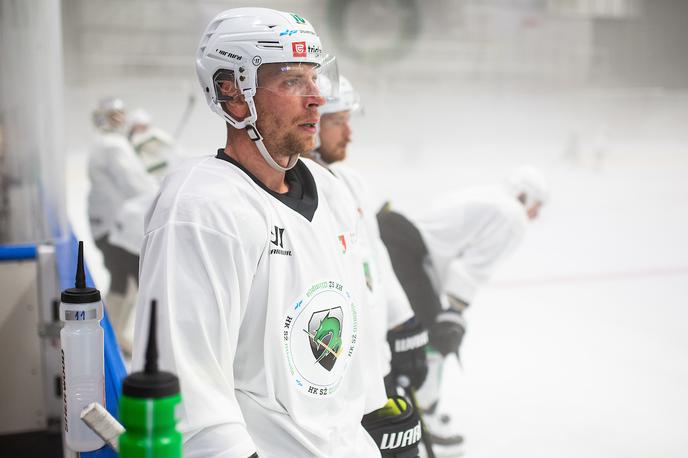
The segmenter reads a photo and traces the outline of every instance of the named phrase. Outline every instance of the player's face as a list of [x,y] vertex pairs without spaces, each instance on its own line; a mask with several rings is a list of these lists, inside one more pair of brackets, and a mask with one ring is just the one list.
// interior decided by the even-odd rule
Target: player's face
[[108,119],[111,126],[113,130],[121,129],[119,128],[123,127],[126,120],[126,115],[124,111],[120,110],[113,110],[108,113]]
[[291,155],[310,152],[315,146],[316,127],[320,119],[318,107],[326,102],[319,92],[316,83],[317,76],[315,66],[308,64],[290,66],[283,64],[266,64],[260,67],[258,76],[260,84],[255,97],[258,116],[257,125],[266,147],[276,161],[285,167]]
[[542,206],[542,202],[536,202],[528,208],[527,213],[529,219],[532,220],[536,219]]
[[349,124],[350,116],[349,110],[341,112],[325,114],[321,117],[320,129],[320,140],[321,144],[319,152],[323,160],[328,164],[344,160],[347,153],[347,147],[351,140],[351,129]]

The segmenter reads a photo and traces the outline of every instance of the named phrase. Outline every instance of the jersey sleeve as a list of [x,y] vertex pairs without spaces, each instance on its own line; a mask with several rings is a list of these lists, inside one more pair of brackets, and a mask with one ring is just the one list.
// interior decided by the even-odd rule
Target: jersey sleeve
[[188,457],[212,457],[245,458],[255,452],[256,448],[246,429],[245,422],[235,396],[233,364],[240,326],[245,310],[252,277],[257,261],[243,247],[238,235],[223,233],[194,222],[172,220],[147,234],[144,240],[140,264],[140,285],[135,342],[134,367],[143,366],[145,330],[147,326],[149,305],[152,299],[158,300],[158,340],[161,368],[175,373],[180,381],[182,400],[179,412],[180,417],[179,430],[184,434],[184,455]]
[[369,237],[373,256],[380,276],[380,281],[383,286],[385,295],[385,305],[387,309],[387,329],[393,328],[412,318],[414,314],[408,299],[394,271],[389,255],[380,235],[379,227],[373,206],[370,200],[370,192],[363,178],[353,170],[340,164],[333,167],[339,177],[344,181],[357,203],[363,210],[364,223]]
[[116,215],[115,221],[109,232],[108,239],[110,243],[138,256],[140,251],[144,235],[144,224],[146,212],[155,198],[155,193],[150,192],[127,200]]
[[526,221],[524,216],[514,212],[504,212],[497,209],[493,209],[494,214],[487,218],[487,222],[480,230],[476,232],[473,240],[468,241],[466,246],[449,264],[444,285],[444,293],[455,297],[467,303],[472,303],[478,287],[486,282],[490,277],[498,261],[519,243],[525,232]]

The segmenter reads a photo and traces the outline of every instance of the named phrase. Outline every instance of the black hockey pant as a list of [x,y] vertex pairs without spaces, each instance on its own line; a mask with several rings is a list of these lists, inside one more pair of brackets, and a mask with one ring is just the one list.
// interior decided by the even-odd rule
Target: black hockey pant
[[406,218],[401,214],[383,209],[377,214],[381,237],[388,251],[394,271],[404,290],[417,317],[426,329],[428,329],[442,309],[440,298],[434,287],[427,270],[429,264],[427,248],[418,229]]

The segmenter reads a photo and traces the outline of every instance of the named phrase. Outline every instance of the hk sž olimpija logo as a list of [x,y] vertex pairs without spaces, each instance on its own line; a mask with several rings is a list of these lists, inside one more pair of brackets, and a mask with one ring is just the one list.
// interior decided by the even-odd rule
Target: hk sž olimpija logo
[[333,394],[346,374],[352,356],[357,345],[358,319],[356,306],[351,296],[340,283],[333,281],[323,281],[313,285],[287,310],[282,331],[282,342],[291,378],[296,389],[312,397],[323,397]]

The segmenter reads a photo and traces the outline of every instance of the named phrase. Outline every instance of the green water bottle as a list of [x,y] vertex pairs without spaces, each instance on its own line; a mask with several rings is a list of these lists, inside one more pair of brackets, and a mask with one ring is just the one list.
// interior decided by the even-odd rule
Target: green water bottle
[[150,324],[144,371],[131,374],[124,380],[119,408],[120,418],[126,430],[119,438],[119,458],[182,458],[182,435],[176,429],[175,408],[181,401],[179,382],[176,376],[168,372],[159,371],[157,363],[158,356],[156,338],[156,303],[154,299],[151,304]]

